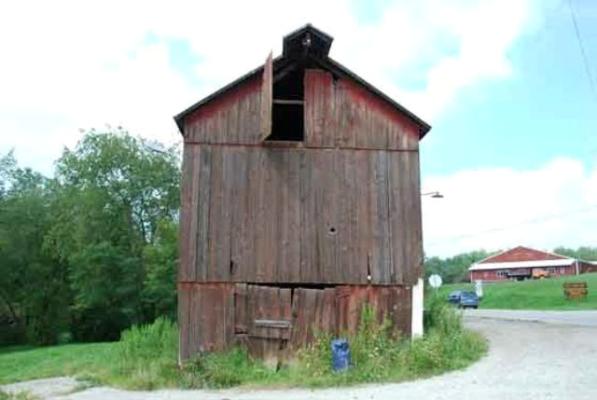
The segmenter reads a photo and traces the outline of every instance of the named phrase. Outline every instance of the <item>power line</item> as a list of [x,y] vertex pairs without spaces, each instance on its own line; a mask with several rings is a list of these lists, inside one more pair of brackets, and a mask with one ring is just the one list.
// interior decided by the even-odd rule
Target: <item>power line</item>
[[595,100],[597,101],[597,92],[595,83],[592,75],[584,45],[582,39],[574,9],[572,5],[572,0],[568,0],[568,4],[572,21],[573,23],[574,29],[579,46],[582,58],[587,76],[590,86],[590,88]]
[[430,243],[427,245],[436,245],[448,240],[454,241],[452,240],[464,239],[490,233],[504,231],[530,224],[540,223],[573,215],[578,214],[597,209],[597,204],[593,204],[593,205],[565,213],[549,215],[547,216],[531,219],[511,225],[500,227],[492,228],[474,233],[469,233],[441,238]]

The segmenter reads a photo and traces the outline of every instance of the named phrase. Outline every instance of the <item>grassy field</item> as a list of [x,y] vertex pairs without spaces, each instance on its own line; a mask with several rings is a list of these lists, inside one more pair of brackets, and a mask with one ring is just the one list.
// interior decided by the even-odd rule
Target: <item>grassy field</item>
[[87,344],[73,344],[38,348],[22,346],[0,347],[0,384],[33,379],[57,376],[84,374],[90,371],[101,374],[108,372],[115,349],[115,343],[91,343]]
[[[597,272],[578,276],[558,278],[551,278],[539,280],[514,281],[484,284],[484,296],[480,304],[480,308],[495,309],[520,309],[543,310],[580,310],[597,309]],[[563,294],[562,283],[567,282],[580,282],[581,280],[588,283],[588,294],[586,298],[581,300],[567,300]],[[444,300],[451,291],[464,289],[469,290],[474,290],[472,283],[443,285],[436,294]]]
[[440,302],[436,302],[427,317],[428,329],[425,337],[412,341],[405,338],[397,338],[389,334],[387,325],[374,323],[373,313],[365,313],[358,333],[348,338],[351,345],[353,366],[345,373],[339,374],[331,371],[330,337],[321,336],[316,343],[300,352],[296,363],[278,370],[269,369],[248,357],[244,351],[237,349],[224,353],[206,355],[193,360],[182,369],[177,366],[177,330],[175,324],[159,318],[154,324],[125,330],[120,342],[66,345],[42,348],[13,347],[0,349],[0,384],[39,378],[70,375],[82,378],[89,382],[132,389],[152,389],[168,387],[191,388],[213,388],[237,386],[262,387],[311,387],[342,386],[368,382],[394,382],[420,378],[464,367],[477,360],[486,352],[487,343],[479,334],[463,329],[460,315]]

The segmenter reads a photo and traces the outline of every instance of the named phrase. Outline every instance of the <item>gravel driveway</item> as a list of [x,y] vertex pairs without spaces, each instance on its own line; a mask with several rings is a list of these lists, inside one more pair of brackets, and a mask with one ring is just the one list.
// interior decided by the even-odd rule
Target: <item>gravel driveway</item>
[[198,391],[166,390],[150,392],[132,392],[103,387],[96,387],[69,393],[78,383],[70,378],[61,378],[27,382],[6,386],[4,390],[28,390],[45,398],[89,400],[120,399],[206,399],[210,400],[237,399],[280,399],[288,400],[299,399],[394,399],[409,400],[456,399],[460,400],[473,399],[562,399],[573,398],[577,400],[597,398],[597,327],[582,323],[582,316],[573,326],[559,320],[555,323],[548,318],[546,323],[515,320],[510,314],[505,320],[498,315],[467,313],[464,318],[468,327],[481,331],[490,341],[490,350],[487,356],[467,369],[424,380],[397,384],[369,385],[350,388],[315,390],[292,389],[283,391],[277,390],[244,390]]

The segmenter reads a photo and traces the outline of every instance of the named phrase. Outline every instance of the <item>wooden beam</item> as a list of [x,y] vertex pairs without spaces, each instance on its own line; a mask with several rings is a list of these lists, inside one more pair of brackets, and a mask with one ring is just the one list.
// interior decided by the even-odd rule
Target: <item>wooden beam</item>
[[303,105],[305,101],[301,100],[296,100],[278,99],[274,99],[273,102],[273,104],[285,105]]

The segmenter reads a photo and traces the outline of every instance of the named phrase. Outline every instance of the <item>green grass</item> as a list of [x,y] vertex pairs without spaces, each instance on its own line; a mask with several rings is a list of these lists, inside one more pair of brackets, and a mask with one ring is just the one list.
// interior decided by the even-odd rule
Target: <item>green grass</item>
[[[542,280],[513,281],[485,284],[483,288],[484,296],[480,304],[480,308],[493,309],[518,309],[541,310],[582,310],[597,309],[597,272],[578,276],[541,279]],[[581,280],[588,283],[588,294],[585,299],[567,300],[564,295],[562,286],[564,282],[580,282]],[[436,294],[445,300],[450,292],[456,290],[475,290],[472,284],[462,283],[464,284],[451,284],[442,286]]]
[[21,347],[14,346],[0,350],[0,384],[18,381],[41,378],[79,374],[83,371],[105,371],[111,363],[115,343],[91,343],[89,344],[73,344],[38,348],[21,346]]
[[255,387],[319,387],[347,385],[369,382],[394,382],[424,377],[467,366],[482,356],[487,348],[487,342],[479,335],[464,329],[459,315],[441,302],[434,302],[427,317],[428,331],[425,337],[413,341],[391,336],[388,323],[378,324],[370,310],[364,312],[359,330],[356,335],[349,337],[351,348],[353,365],[346,374],[331,372],[330,336],[320,335],[313,345],[300,351],[296,362],[278,370],[268,369],[260,362],[252,359],[241,349],[198,357],[190,361],[182,369],[177,366],[177,330],[175,325],[163,318],[150,325],[136,327],[124,332],[120,342],[70,345],[42,348],[24,348],[14,347],[0,352],[0,383],[54,376],[74,375],[95,383],[134,389],[151,389],[169,387],[192,388],[216,388],[236,386]]

